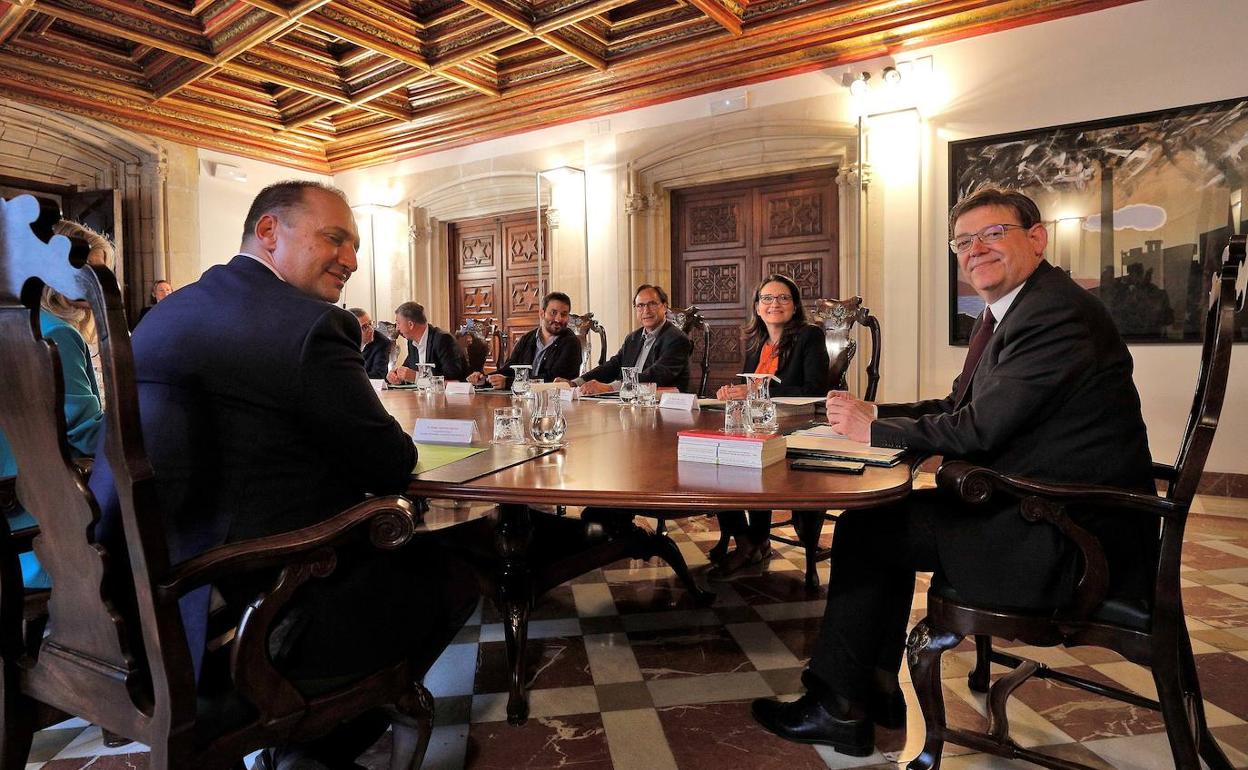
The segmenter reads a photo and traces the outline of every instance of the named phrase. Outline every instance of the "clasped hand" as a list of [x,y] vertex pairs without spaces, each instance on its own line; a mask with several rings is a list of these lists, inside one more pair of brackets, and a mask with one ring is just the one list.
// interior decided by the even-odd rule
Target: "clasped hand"
[[827,421],[832,428],[854,441],[869,443],[871,436],[870,427],[875,418],[875,407],[871,402],[863,401],[844,391],[830,391],[827,396],[826,403]]

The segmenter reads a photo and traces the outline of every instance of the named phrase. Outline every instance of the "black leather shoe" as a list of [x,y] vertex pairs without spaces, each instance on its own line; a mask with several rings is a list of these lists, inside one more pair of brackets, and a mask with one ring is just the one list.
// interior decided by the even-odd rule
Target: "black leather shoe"
[[819,698],[808,692],[796,701],[787,703],[769,699],[756,699],[752,705],[752,715],[760,725],[777,736],[796,743],[826,745],[841,753],[858,757],[870,756],[874,750],[874,729],[871,720],[838,716],[828,709]]
[[[876,725],[888,729],[900,729],[906,726],[906,703],[902,690],[898,689],[885,693],[878,693],[876,697],[871,698],[867,705],[867,715]],[[801,683],[809,690],[817,693],[827,689],[826,685],[808,669],[804,669],[801,676]]]

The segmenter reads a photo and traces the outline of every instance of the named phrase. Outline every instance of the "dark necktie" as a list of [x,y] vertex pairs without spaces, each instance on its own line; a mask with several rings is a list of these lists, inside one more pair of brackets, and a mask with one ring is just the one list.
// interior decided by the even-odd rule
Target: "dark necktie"
[[963,369],[958,381],[958,387],[955,399],[955,406],[960,406],[969,389],[977,365],[995,328],[995,320],[990,307],[986,306],[981,320],[970,342]]

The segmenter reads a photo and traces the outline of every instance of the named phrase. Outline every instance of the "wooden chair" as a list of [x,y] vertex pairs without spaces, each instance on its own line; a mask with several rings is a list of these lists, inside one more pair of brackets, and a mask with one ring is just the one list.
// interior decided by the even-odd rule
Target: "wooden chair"
[[700,375],[699,383],[696,393],[699,398],[705,398],[709,374],[709,358],[711,343],[711,332],[710,327],[701,316],[699,308],[692,305],[687,308],[670,308],[666,318],[694,341],[694,347],[691,353],[691,359],[699,359]]
[[[862,299],[856,296],[845,300],[819,299],[812,314],[813,320],[823,327],[829,358],[829,384],[832,389],[847,389],[847,375],[858,348],[853,332],[854,325],[859,324],[871,333],[871,356],[866,367],[867,383],[862,395],[863,400],[875,401],[880,377],[881,335],[879,322],[862,304]],[[794,511],[790,519],[772,525],[771,541],[804,548],[806,560],[806,587],[812,591],[818,588],[819,580],[816,568],[817,563],[830,558],[831,549],[818,547],[824,520],[835,520],[836,516],[817,510]],[[797,536],[796,540],[775,532],[775,528],[792,525]]]
[[848,371],[859,346],[854,338],[853,328],[856,322],[869,331],[871,336],[871,356],[867,365],[867,384],[861,397],[865,400],[874,402],[879,382],[879,365],[882,348],[879,322],[862,304],[862,299],[856,296],[845,300],[819,299],[812,314],[814,321],[823,327],[829,358],[829,384],[832,389],[846,389]]
[[[1031,613],[967,604],[937,573],[927,596],[927,615],[910,633],[906,655],[928,731],[922,752],[907,766],[912,770],[938,769],[945,740],[981,751],[1065,770],[1087,766],[1021,747],[1010,738],[1006,707],[1007,697],[1030,677],[1047,678],[1162,713],[1176,769],[1198,770],[1202,758],[1212,770],[1230,770],[1231,764],[1209,732],[1183,609],[1180,587],[1181,550],[1186,519],[1215,433],[1225,393],[1232,349],[1235,313],[1243,307],[1245,296],[1236,294],[1236,282],[1245,260],[1245,236],[1234,236],[1224,255],[1220,272],[1215,275],[1205,327],[1201,364],[1189,418],[1174,465],[1154,464],[1155,478],[1164,484],[1166,492],[1152,495],[1096,486],[1047,484],[1011,477],[961,461],[945,463],[937,472],[937,485],[958,495],[969,504],[982,504],[999,492],[1021,500],[1020,513],[1030,521],[1047,520],[1077,545],[1082,557],[1082,571],[1071,602],[1051,613]],[[1155,517],[1160,524],[1160,546],[1152,595],[1147,603],[1108,596],[1109,570],[1099,542],[1065,514],[1069,505],[1111,505],[1122,516]],[[1096,646],[1111,649],[1134,663],[1150,668],[1159,700],[1051,669],[1040,663],[992,649],[991,636],[1038,646]],[[967,636],[976,637],[977,665],[968,679],[973,690],[988,693],[989,720],[987,733],[972,732],[946,724],[940,675],[940,656]],[[989,687],[989,668],[993,661],[1013,669]]]
[[[0,516],[0,750],[0,770],[24,768],[35,730],[72,714],[151,747],[151,768],[241,769],[243,755],[263,747],[306,741],[323,735],[346,718],[383,706],[394,714],[395,768],[419,766],[432,726],[432,698],[418,681],[427,661],[404,661],[317,696],[305,696],[272,665],[268,636],[275,618],[305,584],[333,573],[338,550],[346,546],[394,549],[410,541],[417,523],[410,502],[398,497],[372,499],[314,526],[276,536],[220,546],[177,565],[170,563],[164,524],[142,440],[132,353],[119,287],[111,271],[86,265],[87,246],[60,236],[45,242],[59,214],[56,206],[24,196],[0,203],[0,367],[5,373],[5,387],[0,389],[0,423],[18,459],[16,497],[40,524],[33,546],[54,584],[46,602],[46,627],[34,638],[22,638],[26,603],[16,553],[31,544],[29,530],[15,538]],[[121,528],[128,557],[108,551],[93,535],[101,510],[70,455],[63,428],[63,385],[58,355],[36,331],[40,294],[45,283],[68,297],[89,300],[98,326],[108,403],[106,437],[100,449],[111,463],[121,504]],[[254,571],[276,575],[269,590],[254,599],[239,622],[221,689],[208,696],[198,688],[177,602],[189,592],[228,576]]]
[[[468,360],[468,372],[482,372],[491,353],[502,348],[496,335],[497,325],[493,318],[472,318],[465,321],[455,332],[456,340],[465,350]],[[503,360],[495,356],[495,367],[502,364]]]
[[[607,358],[607,338],[604,327],[594,317],[593,312],[587,312],[583,314],[570,314],[568,325],[581,343],[582,357],[579,373],[582,374],[595,366],[603,365]],[[597,363],[593,363],[593,342],[590,334],[596,334],[599,339],[599,351]]]

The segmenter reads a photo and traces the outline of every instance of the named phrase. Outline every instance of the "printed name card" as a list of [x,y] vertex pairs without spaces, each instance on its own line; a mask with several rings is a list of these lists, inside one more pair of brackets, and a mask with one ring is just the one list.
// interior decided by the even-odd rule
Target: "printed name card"
[[455,419],[417,418],[412,434],[413,440],[417,442],[449,444],[471,444],[473,440],[475,431],[475,421],[470,419]]
[[571,390],[571,384],[568,382],[544,382],[536,381],[531,383],[531,392],[539,392],[552,389]]
[[664,392],[658,406],[664,409],[674,409],[686,411],[690,411],[698,409],[697,394],[674,392]]
[[571,402],[579,397],[579,389],[568,387],[559,390],[559,397],[561,401],[566,401]]
[[456,382],[447,382],[445,386],[445,395],[472,395],[474,392],[473,384],[465,381],[458,381]]
[[370,379],[370,383],[371,383],[375,391],[380,394],[386,386],[386,379]]

